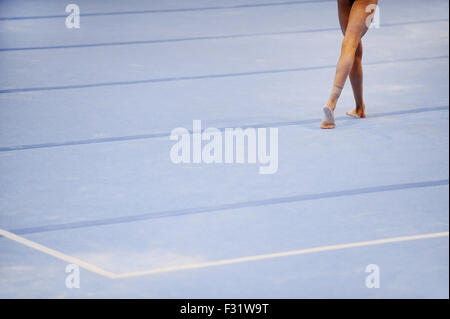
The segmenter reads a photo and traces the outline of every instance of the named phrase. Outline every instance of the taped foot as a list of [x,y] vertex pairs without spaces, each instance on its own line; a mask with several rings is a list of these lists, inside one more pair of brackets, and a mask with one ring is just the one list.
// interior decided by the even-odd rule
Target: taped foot
[[334,110],[327,106],[324,106],[323,109],[324,114],[324,118],[321,124],[321,129],[331,129],[335,128],[334,111]]

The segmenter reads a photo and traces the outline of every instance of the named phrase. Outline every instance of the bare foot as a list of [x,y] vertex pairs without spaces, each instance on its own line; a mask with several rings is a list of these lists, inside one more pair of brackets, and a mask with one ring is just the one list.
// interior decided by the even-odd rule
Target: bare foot
[[363,109],[354,109],[349,111],[348,111],[345,113],[349,116],[357,118],[364,118],[366,117],[365,110]]
[[324,115],[324,119],[321,124],[321,129],[331,129],[335,128],[334,111],[335,110],[325,105],[323,108]]

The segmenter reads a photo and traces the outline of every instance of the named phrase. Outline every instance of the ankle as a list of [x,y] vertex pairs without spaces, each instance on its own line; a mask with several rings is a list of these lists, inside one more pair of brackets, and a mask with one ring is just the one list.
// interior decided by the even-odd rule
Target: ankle
[[334,111],[336,107],[337,104],[336,101],[329,100],[325,105]]
[[365,104],[363,103],[361,104],[357,104],[356,107],[356,111],[363,112],[364,112],[365,108]]

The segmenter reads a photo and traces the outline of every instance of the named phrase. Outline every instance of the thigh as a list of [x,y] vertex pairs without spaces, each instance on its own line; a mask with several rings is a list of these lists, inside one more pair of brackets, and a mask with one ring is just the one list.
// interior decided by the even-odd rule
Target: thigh
[[354,38],[359,41],[363,37],[367,31],[370,25],[370,17],[373,13],[373,5],[377,5],[378,0],[356,0],[353,4],[350,11],[346,28],[346,36]]
[[337,1],[338,5],[338,14],[340,26],[343,34],[345,35],[345,31],[347,27],[348,22],[352,5],[354,1],[350,0],[339,0]]

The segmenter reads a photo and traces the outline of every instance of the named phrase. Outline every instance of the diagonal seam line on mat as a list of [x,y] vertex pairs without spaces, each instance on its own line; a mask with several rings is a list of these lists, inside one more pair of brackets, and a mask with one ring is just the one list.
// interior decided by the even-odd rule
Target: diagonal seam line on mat
[[[269,36],[302,34],[307,33],[314,33],[334,31],[341,31],[341,29],[337,27],[331,27],[327,28],[308,29],[300,30],[296,30],[272,32],[239,34],[219,35],[199,36],[179,38],[160,39],[148,40],[137,40],[133,41],[111,42],[89,43],[82,44],[50,45],[46,46],[22,47],[0,48],[0,52],[23,51],[48,50],[57,49],[91,48],[95,47],[116,46],[139,45],[170,43],[193,41],[218,40],[234,39]],[[409,25],[443,22],[448,22],[448,19],[428,19],[430,20],[410,21],[406,22],[390,23],[383,24],[382,27],[395,27]]]
[[[337,67],[335,64],[329,65],[306,67],[280,69],[276,69],[256,71],[211,74],[187,76],[158,78],[137,80],[110,82],[102,82],[86,84],[65,85],[45,87],[17,88],[5,89],[0,89],[0,94],[21,93],[41,91],[48,91],[59,90],[92,88],[103,87],[128,85],[145,84],[169,82],[187,81],[209,79],[230,78],[235,77],[252,76],[272,74],[287,73],[309,71],[327,69]],[[384,64],[434,60],[448,58],[450,57],[446,56],[424,57],[414,58],[386,60],[364,63],[368,66]]]
[[111,279],[119,279],[142,276],[179,271],[204,268],[256,261],[286,257],[315,253],[339,250],[379,245],[425,239],[444,237],[448,237],[450,232],[440,232],[407,236],[395,237],[366,241],[354,242],[342,244],[322,246],[311,248],[273,253],[220,260],[206,262],[166,267],[127,273],[117,274],[107,271],[101,268],[42,245],[10,232],[0,229],[0,235],[25,246],[37,250],[61,260],[75,264],[87,270]]
[[[207,7],[187,8],[161,9],[136,10],[130,11],[101,12],[83,13],[80,14],[81,17],[127,15],[144,14],[172,13],[183,12],[205,11],[220,10],[253,8],[266,7],[283,6],[292,5],[313,4],[320,3],[333,2],[336,0],[305,0],[301,1],[295,1],[273,2],[257,3],[249,4],[231,5],[211,6]],[[0,21],[23,20],[51,19],[60,18],[66,18],[68,15],[56,15],[27,16],[17,17],[0,17]]]
[[[161,132],[159,133],[154,133],[126,136],[112,137],[108,137],[92,139],[67,141],[56,143],[58,142],[52,142],[36,144],[19,145],[0,147],[0,152],[20,151],[25,150],[47,148],[83,145],[117,142],[159,138],[167,138],[172,134],[167,132]],[[316,123],[321,121],[321,119],[307,119],[305,120],[283,122],[278,122],[250,124],[239,125],[239,127],[243,129],[250,128],[262,128],[277,127],[298,126]],[[448,111],[449,106],[436,106],[432,107],[426,107],[407,110],[394,111],[390,112],[375,113],[368,116],[368,119],[399,115],[420,113],[425,112],[444,111]],[[353,120],[347,116],[342,117],[336,117],[336,120]],[[227,127],[220,127],[219,130],[223,132]],[[188,130],[189,134],[192,134],[192,130]]]
[[154,44],[184,42],[193,41],[216,40],[234,39],[256,37],[294,34],[311,33],[331,31],[338,31],[341,29],[334,27],[330,28],[297,30],[275,32],[259,33],[238,34],[222,35],[199,36],[180,38],[159,39],[149,40],[137,40],[133,41],[111,42],[76,44],[58,45],[54,45],[35,47],[22,47],[0,48],[0,52],[21,51],[47,50],[56,49],[90,48],[93,47],[118,46]]
[[446,180],[439,180],[413,183],[395,184],[338,191],[310,194],[306,194],[284,197],[239,202],[224,204],[213,206],[206,206],[193,208],[177,209],[155,212],[133,215],[75,222],[15,229],[11,230],[11,232],[19,235],[37,233],[92,227],[126,223],[156,219],[198,214],[207,213],[212,213],[220,211],[231,210],[254,207],[258,207],[281,204],[324,199],[384,192],[417,188],[441,186],[450,184],[447,178]]

